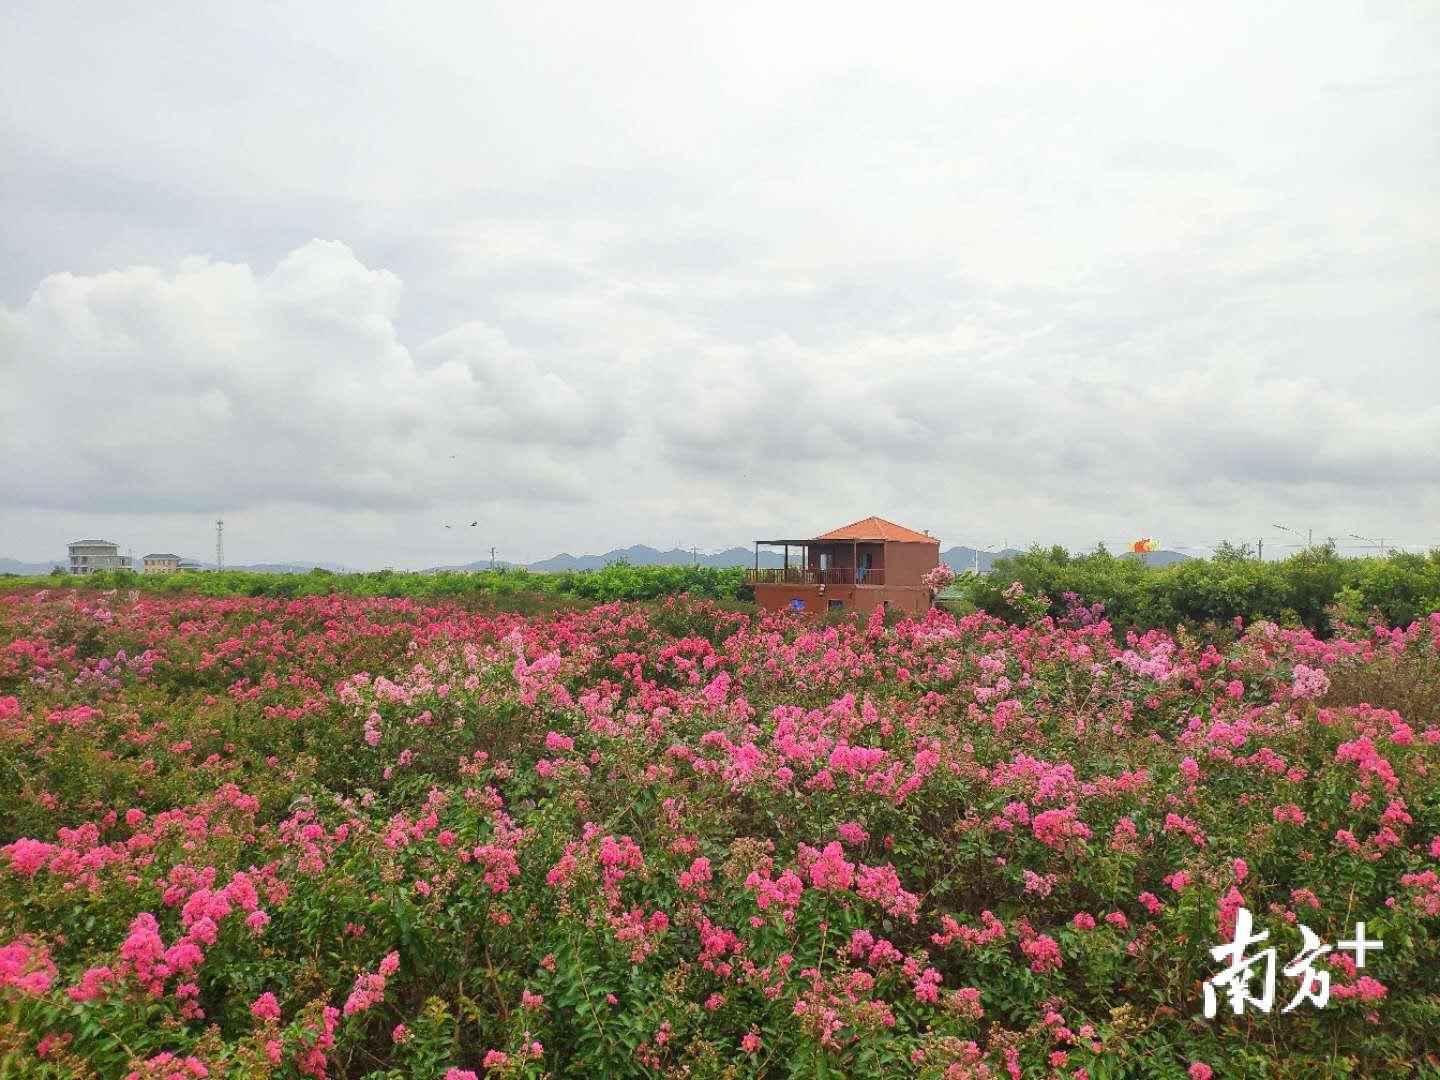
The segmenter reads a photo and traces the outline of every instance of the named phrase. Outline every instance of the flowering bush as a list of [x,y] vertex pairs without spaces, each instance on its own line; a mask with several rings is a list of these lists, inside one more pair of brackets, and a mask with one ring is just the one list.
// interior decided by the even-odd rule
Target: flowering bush
[[922,584],[929,588],[933,593],[937,593],[951,586],[956,579],[955,571],[943,563],[926,572],[922,579]]
[[[1005,1077],[1405,1075],[1435,1067],[1440,998],[1440,614],[1405,628],[1350,631],[1328,640],[1258,622],[1221,644],[1154,632],[1118,637],[1099,611],[1055,618],[1017,586],[1027,624],[932,612],[922,621],[814,623],[787,614],[757,617],[683,599],[648,609],[617,604],[534,619],[389,598],[211,598],[67,590],[0,594],[0,816],[0,1075],[156,1077],[886,1076]],[[1386,946],[1359,972],[1343,951],[1322,958],[1333,988],[1328,1008],[1202,1020],[1200,987],[1241,906],[1293,952],[1300,920],[1334,943],[1360,918]]]

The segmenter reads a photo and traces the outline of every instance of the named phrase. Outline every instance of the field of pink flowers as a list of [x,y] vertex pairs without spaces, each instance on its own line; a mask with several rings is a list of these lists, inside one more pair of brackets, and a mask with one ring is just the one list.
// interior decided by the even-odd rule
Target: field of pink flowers
[[[1011,1077],[1440,1075],[1440,614],[1406,629],[1348,630],[1327,641],[1262,622],[1207,642],[1153,633],[1119,642],[1093,611],[1013,627],[982,615],[836,624],[737,613],[686,600],[527,618],[398,600],[162,598],[62,591],[0,595],[0,1075],[44,1077],[871,1077]],[[1287,957],[1300,947],[1299,921],[1333,944],[1362,919],[1384,946],[1361,971],[1338,950],[1317,965],[1332,976],[1329,1004],[1280,1013],[1296,986],[1282,974],[1273,1011],[1202,1018],[1202,986],[1242,904]]]

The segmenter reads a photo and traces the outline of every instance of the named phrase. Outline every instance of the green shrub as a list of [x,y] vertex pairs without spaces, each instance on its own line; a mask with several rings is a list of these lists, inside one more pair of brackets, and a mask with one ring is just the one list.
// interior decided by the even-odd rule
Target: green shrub
[[1040,593],[1054,600],[1054,613],[1061,617],[1071,606],[1103,605],[1106,617],[1120,630],[1209,625],[1264,619],[1287,625],[1302,625],[1318,633],[1331,633],[1335,619],[1362,625],[1376,618],[1390,625],[1406,625],[1440,608],[1440,550],[1425,555],[1396,553],[1385,559],[1340,557],[1333,544],[1323,544],[1276,562],[1259,562],[1232,548],[1209,560],[1196,560],[1155,568],[1136,558],[1113,556],[1103,549],[1075,555],[1060,547],[1040,548],[997,560],[989,575],[962,575],[950,592],[958,599],[1015,623],[1025,619],[1004,593],[1017,580],[1031,597]]

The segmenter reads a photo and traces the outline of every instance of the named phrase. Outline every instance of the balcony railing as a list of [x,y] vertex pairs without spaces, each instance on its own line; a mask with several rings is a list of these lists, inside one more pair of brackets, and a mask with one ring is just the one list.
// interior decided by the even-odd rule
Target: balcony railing
[[813,568],[790,567],[784,568],[746,569],[745,574],[746,583],[752,584],[805,585],[885,585],[884,568],[856,568],[847,567]]

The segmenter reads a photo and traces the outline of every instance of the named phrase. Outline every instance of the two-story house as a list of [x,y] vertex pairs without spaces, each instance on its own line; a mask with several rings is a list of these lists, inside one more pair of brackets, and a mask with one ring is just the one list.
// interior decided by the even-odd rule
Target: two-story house
[[[912,615],[923,615],[932,604],[931,590],[923,582],[924,575],[939,564],[940,540],[874,516],[811,538],[792,540],[755,540],[755,569],[747,571],[747,581],[753,586],[757,605],[766,610],[870,612],[878,606]],[[760,547],[782,547],[785,553],[782,568],[759,568]]]

